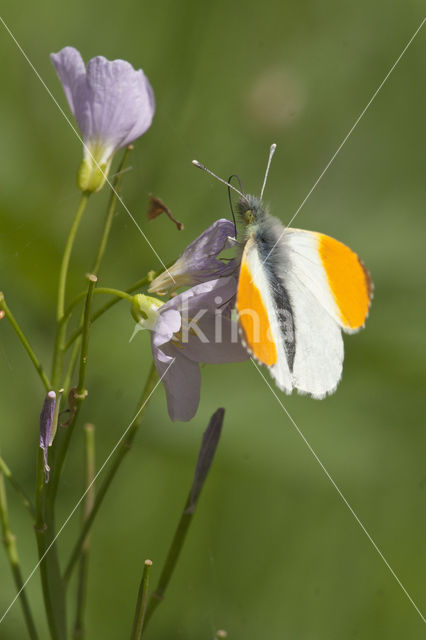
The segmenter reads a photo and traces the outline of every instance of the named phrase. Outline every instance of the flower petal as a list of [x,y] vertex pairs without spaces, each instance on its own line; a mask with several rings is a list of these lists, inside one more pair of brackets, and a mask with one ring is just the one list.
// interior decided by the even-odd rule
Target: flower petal
[[187,343],[183,345],[182,353],[188,358],[196,362],[213,364],[245,361],[250,357],[247,351],[242,345],[238,325],[238,319],[233,320],[225,314],[207,314],[198,321],[198,326],[202,335],[207,337],[207,342],[201,341],[199,337],[196,333],[189,333]]
[[79,126],[84,142],[89,144],[91,153],[96,156],[96,160],[101,163],[108,162],[109,156],[119,149],[129,144],[144,133],[151,124],[155,109],[154,94],[149,82],[142,70],[135,70],[129,62],[122,60],[109,61],[101,55],[88,61],[87,70],[80,54],[74,47],[66,47],[56,54],[51,54],[51,58],[63,87],[72,112]]
[[237,280],[232,276],[219,278],[198,284],[176,296],[165,303],[162,308],[174,308],[185,314],[189,317],[195,314],[203,308],[207,312],[214,312],[215,309],[226,304],[235,296],[237,287]]
[[217,258],[220,252],[228,247],[229,241],[235,234],[234,225],[229,220],[219,219],[209,227],[184,250],[173,266],[155,279],[151,284],[149,291],[161,294],[174,290],[182,286],[190,286],[210,280],[217,277],[230,275],[236,268],[235,259],[225,263]]
[[[237,282],[234,276],[220,278],[194,286],[168,301],[161,307],[163,315],[173,309],[179,312],[181,320],[180,345],[183,355],[195,362],[213,363],[245,361],[249,357],[241,342],[237,319],[232,320],[232,312],[235,305]],[[166,340],[160,342],[154,335],[153,339],[156,345],[164,344]]]
[[170,341],[174,333],[178,332],[181,327],[181,316],[179,311],[175,309],[166,309],[160,312],[159,316],[153,328],[152,339],[153,345],[158,347]]
[[81,111],[82,121],[80,125],[85,137],[97,141],[108,142],[114,147],[114,151],[127,145],[145,132],[151,124],[155,108],[152,89],[145,75],[142,70],[135,71],[129,62],[122,60],[109,61],[101,55],[90,60],[87,66],[87,81],[89,110],[84,104]]
[[49,54],[58,75],[71,110],[80,127],[79,119],[76,112],[76,104],[80,105],[85,102],[86,96],[86,71],[83,59],[78,51],[72,47],[66,47],[57,53]]
[[152,343],[152,347],[155,365],[159,375],[165,388],[169,415],[172,421],[189,421],[195,414],[198,408],[200,399],[201,375],[199,365],[194,362],[189,360],[170,344],[165,345],[164,349],[160,349]]

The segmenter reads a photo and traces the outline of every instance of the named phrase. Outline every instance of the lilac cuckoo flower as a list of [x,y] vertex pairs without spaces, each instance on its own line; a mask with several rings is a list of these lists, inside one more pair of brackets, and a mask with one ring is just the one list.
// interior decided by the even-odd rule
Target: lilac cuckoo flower
[[233,276],[214,279],[197,285],[172,298],[164,304],[141,294],[136,296],[132,312],[136,315],[139,308],[139,322],[142,327],[151,330],[151,344],[155,365],[165,388],[169,414],[172,420],[188,421],[196,414],[200,398],[201,376],[199,363],[219,363],[243,361],[249,357],[240,340],[237,322],[232,313],[234,307],[237,282]]
[[123,60],[110,61],[102,56],[91,58],[86,67],[79,52],[74,47],[66,47],[55,54],[51,54],[51,58],[63,87],[68,103],[80,129],[84,145],[84,156],[78,172],[78,186],[84,191],[98,191],[106,180],[114,152],[131,143],[145,132],[151,124],[155,109],[154,95],[150,83],[141,69],[136,71],[129,63]]
[[225,219],[220,219],[215,222],[188,246],[176,261],[173,266],[153,280],[148,291],[161,295],[184,286],[190,286],[220,277],[228,276],[235,271],[237,267],[236,260],[222,261],[218,257],[221,251],[235,245],[234,235],[235,231],[233,223]]

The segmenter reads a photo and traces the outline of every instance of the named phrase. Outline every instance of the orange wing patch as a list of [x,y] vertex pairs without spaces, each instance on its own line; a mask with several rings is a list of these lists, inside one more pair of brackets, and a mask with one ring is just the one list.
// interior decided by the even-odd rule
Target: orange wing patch
[[252,276],[247,263],[243,261],[241,267],[239,279],[236,306],[239,316],[240,325],[242,326],[247,344],[252,353],[259,361],[268,366],[274,365],[277,360],[277,349],[272,337],[268,315],[260,292],[253,282]]
[[319,253],[322,263],[327,275],[329,285],[339,310],[342,322],[347,329],[356,330],[363,326],[368,313],[372,292],[372,282],[368,272],[356,254],[344,244],[326,235],[317,234],[319,241]]

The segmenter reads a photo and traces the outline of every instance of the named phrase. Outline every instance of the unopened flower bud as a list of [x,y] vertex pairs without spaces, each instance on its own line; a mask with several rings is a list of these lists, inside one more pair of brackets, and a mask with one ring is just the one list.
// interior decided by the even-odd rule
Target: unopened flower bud
[[56,395],[55,391],[49,391],[45,398],[40,418],[40,447],[43,451],[45,478],[46,484],[49,479],[50,468],[48,464],[48,448],[51,444],[51,436],[55,413]]
[[131,310],[132,315],[136,322],[141,325],[145,329],[152,330],[158,318],[160,308],[164,303],[159,299],[141,294],[136,294],[133,298]]

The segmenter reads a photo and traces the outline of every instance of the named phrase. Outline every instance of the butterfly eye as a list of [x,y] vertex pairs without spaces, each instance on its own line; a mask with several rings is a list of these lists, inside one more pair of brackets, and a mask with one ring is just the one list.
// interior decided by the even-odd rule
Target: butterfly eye
[[254,215],[252,210],[251,209],[244,211],[244,218],[247,224],[253,224],[254,220]]

